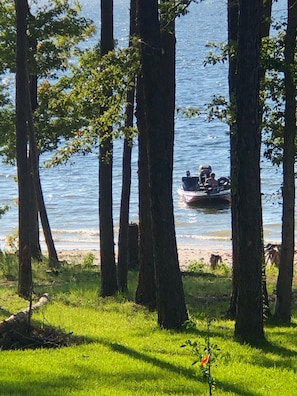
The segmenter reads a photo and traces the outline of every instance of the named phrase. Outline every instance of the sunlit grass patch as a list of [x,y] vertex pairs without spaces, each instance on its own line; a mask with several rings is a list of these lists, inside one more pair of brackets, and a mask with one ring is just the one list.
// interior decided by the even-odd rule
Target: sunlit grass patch
[[[195,358],[191,350],[180,347],[188,340],[204,345],[207,338],[218,347],[217,359],[212,367],[212,374],[215,379],[214,395],[240,395],[257,396],[296,395],[297,349],[296,334],[297,320],[295,300],[293,306],[293,318],[291,326],[280,326],[270,321],[264,324],[267,343],[257,348],[234,342],[234,321],[225,319],[225,313],[228,308],[231,288],[231,276],[219,270],[213,271],[204,266],[199,274],[183,274],[183,281],[190,318],[188,325],[180,332],[161,330],[157,323],[157,315],[134,303],[134,295],[137,282],[137,272],[129,272],[129,293],[107,298],[100,298],[100,275],[97,266],[63,264],[57,273],[47,270],[46,263],[34,263],[34,298],[47,291],[50,295],[51,302],[32,316],[41,327],[49,325],[80,338],[82,344],[48,350],[44,348],[22,351],[1,351],[1,391],[3,395],[27,396],[88,395],[126,395],[208,395],[208,388],[199,366],[192,364]],[[2,278],[0,290],[0,316],[2,320],[24,308],[28,303],[17,296],[16,282]],[[277,271],[270,269],[267,276],[270,293],[274,291]],[[207,324],[210,319],[211,324],[208,330]],[[296,294],[296,282],[293,290]]]

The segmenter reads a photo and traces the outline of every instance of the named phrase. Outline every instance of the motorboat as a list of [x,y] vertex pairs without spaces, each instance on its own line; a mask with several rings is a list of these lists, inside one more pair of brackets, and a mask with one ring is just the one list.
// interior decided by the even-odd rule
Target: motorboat
[[186,176],[182,178],[182,184],[177,192],[183,199],[187,204],[192,204],[217,203],[223,203],[221,202],[230,203],[231,201],[231,183],[229,177],[221,177],[216,180],[214,178],[214,174],[210,165],[200,165],[199,167],[198,176],[191,176],[189,171],[187,171]]

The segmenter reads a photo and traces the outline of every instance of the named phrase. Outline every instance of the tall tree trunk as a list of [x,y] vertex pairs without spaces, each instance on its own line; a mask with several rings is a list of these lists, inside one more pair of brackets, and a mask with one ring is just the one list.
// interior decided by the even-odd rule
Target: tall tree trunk
[[[180,328],[187,318],[181,274],[179,268],[176,241],[173,209],[172,186],[173,152],[173,130],[169,127],[173,126],[173,116],[171,104],[173,100],[169,93],[167,84],[164,80],[164,67],[162,55],[167,66],[167,72],[172,76],[173,65],[169,61],[176,58],[170,51],[168,43],[162,49],[158,9],[158,1],[145,2],[138,0],[138,16],[141,45],[141,54],[144,89],[146,123],[148,135],[148,148],[149,178],[154,248],[158,321],[160,326],[169,329]],[[170,80],[173,85],[176,81]],[[167,99],[170,104],[166,105]],[[171,40],[175,39],[173,34]]]
[[45,204],[41,185],[39,169],[38,152],[33,118],[33,114],[31,104],[30,91],[28,86],[27,93],[27,105],[28,123],[29,133],[30,155],[31,170],[34,186],[32,193],[34,196],[34,202],[38,201],[37,202],[39,212],[43,230],[46,244],[47,246],[50,266],[55,267],[59,265],[58,257],[54,242],[52,236],[51,230],[48,218]]
[[244,342],[256,343],[264,340],[262,294],[262,253],[263,249],[262,232],[262,215],[260,177],[260,154],[261,140],[259,118],[259,80],[260,58],[260,32],[261,0],[252,0],[248,2],[240,0],[240,7],[238,45],[238,74],[236,90],[236,101],[237,151],[237,164],[238,168],[236,173],[237,179],[238,228],[239,246],[238,256],[239,260],[239,271],[237,315],[235,326],[235,337]]
[[296,131],[296,81],[294,81],[294,60],[296,49],[297,9],[297,4],[296,0],[288,0],[288,20],[285,41],[285,95],[286,99],[285,110],[284,144],[283,159],[283,201],[282,224],[282,243],[278,278],[277,283],[277,297],[275,311],[275,317],[285,323],[289,323],[291,319],[292,297],[292,288],[295,238],[295,180],[294,167],[296,151],[295,145]]
[[28,9],[27,1],[21,0],[15,0],[17,32],[16,45],[16,150],[18,183],[19,207],[19,271],[18,294],[30,300],[32,292],[32,274],[30,244],[30,218],[29,214],[30,202],[30,171],[28,161],[27,146],[28,142],[27,123],[27,116],[26,112],[27,106],[27,91],[28,87],[27,72],[27,38],[26,34]]
[[[41,260],[41,253],[40,239],[39,226],[38,209],[38,205],[35,191],[34,182],[32,175],[31,176],[31,198],[30,219],[31,227],[30,231],[31,251],[31,257],[37,260]],[[30,75],[29,80],[30,99],[31,105],[31,110],[28,111],[34,113],[38,106],[37,95],[38,79],[36,75]],[[30,33],[29,42],[29,46],[31,50],[35,53],[37,52],[37,40]],[[33,170],[32,156],[29,152],[29,156],[30,166]],[[30,25],[30,19],[34,18],[31,13],[28,20]],[[33,172],[39,171],[39,161],[37,160],[38,169]]]
[[[272,0],[264,0],[263,2],[260,28],[261,36],[261,41],[265,38],[269,37],[271,24]],[[266,267],[264,249],[264,242],[263,240],[262,255],[262,276],[263,308],[264,316],[267,317],[271,316],[271,310],[270,312],[268,293],[267,289],[266,276]],[[260,80],[260,90],[264,89],[266,69],[263,65],[260,64],[259,78]],[[260,100],[259,107],[259,112],[260,126],[262,122],[264,104],[263,100]],[[262,236],[263,234],[263,222],[261,226],[262,230]],[[261,128],[259,133],[261,134]]]
[[[238,292],[239,267],[238,250],[238,226],[237,211],[238,203],[236,202],[237,196],[236,192],[237,190],[236,182],[238,178],[236,174],[238,168],[236,163],[237,153],[236,155],[237,146],[236,139],[237,139],[235,119],[230,126],[231,163],[232,197],[232,205],[231,209],[232,215],[232,255],[233,259],[232,284],[232,292],[228,312],[228,316],[232,318],[236,317],[236,311]],[[235,105],[236,92],[237,60],[236,52],[238,39],[239,0],[228,0],[228,39],[229,45],[232,49],[229,58],[229,99],[232,110]],[[261,33],[261,40],[269,35],[271,20],[271,16],[272,0],[266,0],[263,5],[260,29]],[[268,296],[266,282],[264,251],[263,249],[262,256],[262,276],[263,298],[263,302],[265,309],[265,314],[270,315]],[[263,67],[260,67],[260,85],[263,85],[266,71]],[[262,119],[263,105],[261,102],[259,108],[260,120]],[[263,229],[263,225],[260,227]]]
[[[125,292],[128,288],[127,276],[128,272],[128,240],[129,218],[129,204],[130,198],[131,176],[131,163],[132,147],[133,141],[130,137],[126,137],[124,141],[122,181],[122,190],[121,197],[120,218],[119,237],[118,248],[118,273],[119,289]],[[135,86],[134,86],[129,89],[127,94],[126,117],[126,127],[133,127],[134,107]],[[136,33],[136,0],[131,0],[130,5],[130,38]],[[131,40],[130,41],[130,45],[132,45]]]
[[[30,225],[31,223],[30,231],[31,253],[31,257],[39,261],[41,260],[41,251],[40,240],[39,225],[38,210],[38,206],[36,198],[33,175],[31,173],[30,182],[30,186],[32,201],[31,199],[30,214]],[[29,153],[29,157],[30,169],[32,169],[32,162],[31,153]]]
[[[29,86],[27,90],[28,104],[28,109],[27,109],[29,133],[30,152],[29,156],[30,162],[31,176],[33,180],[33,185],[31,188],[31,200],[32,204],[30,209],[31,223],[31,256],[38,259],[41,257],[41,252],[39,236],[39,231],[38,212],[40,217],[45,240],[47,246],[49,261],[50,265],[55,267],[59,265],[58,255],[55,247],[48,218],[42,190],[40,178],[39,165],[39,155],[36,140],[36,136],[34,124],[34,117],[33,115],[38,105],[37,94],[38,80],[37,75],[28,75]],[[33,30],[29,39],[29,45],[34,54],[37,52],[37,41]],[[30,12],[29,18],[34,20],[34,17]]]
[[[111,129],[101,134],[100,139],[99,174],[99,206],[100,240],[101,283],[101,297],[110,296],[115,294],[118,290],[116,269],[115,258],[114,239],[112,204],[112,176],[113,148],[112,131]],[[114,48],[113,31],[113,0],[101,0],[101,57],[106,54]],[[106,92],[107,95],[112,93]]]
[[[238,177],[235,172],[238,170],[237,161],[237,137],[235,121],[233,119],[230,128],[230,137],[231,179],[232,183],[231,187],[232,201],[231,209],[232,229],[232,290],[228,312],[228,317],[235,318],[236,316],[238,293],[239,267],[239,256],[238,248],[239,244],[238,235],[238,220],[237,211],[238,205],[237,200],[238,196],[237,191],[237,185]],[[230,53],[229,58],[229,72],[228,76],[229,88],[229,101],[232,109],[235,107],[236,93],[237,60],[236,49],[237,51],[238,34],[239,0],[228,0],[228,41]]]
[[155,264],[153,250],[153,239],[152,220],[150,206],[149,174],[147,145],[147,127],[145,119],[145,111],[143,77],[140,75],[137,82],[137,124],[139,133],[138,142],[138,171],[139,193],[139,276],[135,299],[136,303],[149,307],[152,310],[156,308],[156,293]]

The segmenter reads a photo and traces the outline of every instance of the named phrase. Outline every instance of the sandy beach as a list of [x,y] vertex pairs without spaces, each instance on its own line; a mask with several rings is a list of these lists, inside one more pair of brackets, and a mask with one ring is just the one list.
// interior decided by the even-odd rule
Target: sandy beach
[[[211,254],[220,255],[222,258],[222,262],[227,264],[231,264],[232,260],[232,255],[231,248],[217,249],[217,251],[214,245],[214,249],[210,249],[206,246],[200,247],[195,248],[191,246],[183,246],[178,248],[178,252],[179,262],[181,270],[185,270],[191,262],[196,261],[200,262],[201,261],[206,264],[210,264],[210,258]],[[95,249],[83,250],[77,248],[75,249],[68,249],[58,250],[58,254],[59,260],[64,260],[70,263],[79,264],[83,262],[84,257],[88,254],[92,254],[96,257],[94,259],[94,264],[100,265],[100,251]]]

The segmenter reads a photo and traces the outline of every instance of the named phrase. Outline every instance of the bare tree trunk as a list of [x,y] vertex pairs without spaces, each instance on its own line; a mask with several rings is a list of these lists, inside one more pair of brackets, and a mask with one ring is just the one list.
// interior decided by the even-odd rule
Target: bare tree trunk
[[[38,206],[35,190],[34,183],[34,179],[31,174],[31,198],[30,219],[31,227],[30,231],[31,253],[31,257],[37,260],[41,260],[41,256],[40,235],[39,229]],[[37,107],[37,76],[31,75],[29,79],[30,100],[31,106],[31,111],[29,108],[29,112],[32,111],[33,115]],[[29,156],[30,168],[33,169],[33,161],[31,152],[29,152]],[[37,43],[34,39],[34,49],[36,53],[36,50]],[[37,163],[38,166],[38,160]],[[39,166],[38,169],[39,172]]]
[[[115,294],[118,290],[116,269],[114,243],[113,217],[112,210],[112,174],[113,150],[112,131],[109,129],[103,139],[103,132],[100,138],[99,175],[99,212],[100,234],[100,252],[101,274],[101,297],[110,296]],[[114,48],[113,33],[113,0],[101,0],[101,56],[103,56]],[[107,92],[105,94],[111,94]]]
[[[31,223],[30,231],[31,253],[31,257],[36,260],[40,261],[41,259],[41,251],[40,240],[39,223],[38,210],[38,206],[36,198],[33,175],[31,173],[30,180],[30,185],[31,195],[32,199],[30,209],[30,225]],[[29,153],[29,157],[30,169],[32,169],[32,164],[31,153]]]
[[[236,194],[237,188],[236,184],[238,179],[237,172],[238,168],[237,159],[237,137],[235,119],[230,126],[231,163],[232,197],[232,205],[231,209],[232,215],[232,255],[233,259],[232,284],[232,292],[230,300],[230,304],[227,315],[232,318],[236,318],[238,292],[239,266],[238,248],[239,244],[238,237],[238,226],[237,209],[239,205],[237,201],[238,195]],[[229,58],[229,99],[232,109],[235,105],[236,95],[237,60],[238,27],[239,15],[239,0],[228,0],[228,39],[229,45],[232,49]],[[265,37],[269,36],[271,21],[271,14],[272,0],[267,0],[263,6],[260,30],[261,32],[261,40]],[[263,302],[266,316],[270,316],[269,303],[266,282],[266,273],[264,254],[264,250],[262,249],[262,274]],[[260,84],[263,85],[266,70],[260,66]],[[263,103],[259,104],[259,116],[262,120],[263,107]],[[260,228],[263,229],[263,224]]]
[[[141,45],[141,53],[143,80],[146,129],[148,133],[148,154],[149,176],[154,252],[155,264],[158,322],[160,326],[169,329],[181,328],[188,317],[185,304],[181,274],[179,269],[174,222],[172,191],[173,147],[173,132],[172,128],[173,122],[174,106],[172,111],[172,94],[164,78],[164,61],[167,67],[166,71],[171,78],[174,74],[174,66],[171,62],[176,59],[172,51],[175,38],[173,33],[170,42],[165,42],[163,37],[164,46],[162,49],[158,9],[158,1],[145,2],[138,0],[138,16]],[[175,81],[171,79],[172,84],[174,88]]]
[[297,5],[296,0],[288,0],[288,19],[286,36],[285,41],[285,95],[286,99],[285,110],[284,144],[283,161],[283,207],[282,230],[282,242],[280,259],[279,272],[277,283],[277,297],[274,317],[285,323],[289,323],[291,319],[292,297],[293,266],[294,262],[295,228],[295,175],[294,170],[296,150],[295,146],[296,132],[296,81],[294,81],[294,60],[296,49],[297,9]]
[[259,77],[261,41],[260,36],[261,0],[252,0],[248,2],[240,0],[240,7],[238,35],[238,75],[236,85],[236,100],[237,154],[237,198],[238,209],[239,272],[237,312],[235,327],[235,337],[241,341],[251,343],[257,343],[265,340],[263,328],[262,281],[262,262],[263,256],[261,192],[260,181],[260,155],[261,139],[259,117]]
[[[264,0],[262,10],[262,15],[260,28],[261,36],[261,41],[265,38],[269,37],[271,24],[272,0]],[[265,317],[271,316],[271,310],[270,312],[268,293],[267,289],[266,276],[266,269],[264,249],[264,242],[263,240],[262,255],[262,278],[263,300],[263,312]],[[259,71],[260,79],[260,89],[264,89],[266,69],[260,65],[260,73]],[[264,105],[263,101],[260,101],[259,110],[259,116],[260,122],[262,122],[263,114],[263,109]],[[261,226],[263,234],[263,222]]]
[[30,197],[30,171],[28,162],[27,147],[28,140],[26,111],[27,107],[27,91],[28,87],[27,72],[27,38],[26,33],[28,8],[27,1],[19,0],[15,0],[15,4],[17,25],[16,54],[16,151],[18,182],[19,204],[19,276],[18,291],[19,295],[27,299],[31,299],[32,287],[32,274],[30,244],[30,221],[29,210],[31,202]]
[[50,265],[55,266],[59,265],[59,262],[57,253],[52,236],[51,230],[48,218],[45,204],[41,184],[39,170],[38,153],[35,130],[34,126],[33,115],[31,104],[30,90],[28,84],[27,91],[27,113],[29,134],[30,154],[30,159],[31,169],[34,186],[32,193],[34,194],[34,201],[36,200],[38,205],[38,209],[40,216],[44,234],[45,240],[47,246]]
[[59,261],[57,253],[52,235],[45,204],[41,184],[39,170],[38,157],[36,140],[32,112],[30,102],[30,98],[27,103],[29,107],[28,109],[29,129],[29,136],[31,155],[31,169],[33,177],[34,183],[34,187],[37,203],[45,239],[46,245],[47,245],[49,261],[51,266],[55,267],[59,265]]
[[153,239],[152,220],[150,207],[149,176],[148,162],[147,141],[147,134],[145,118],[143,83],[142,76],[138,76],[137,89],[137,112],[136,112],[139,135],[138,140],[138,148],[139,152],[138,157],[139,202],[139,276],[135,299],[136,303],[146,306],[153,310],[156,308],[156,291],[155,268],[155,264],[153,250]]
[[[129,204],[130,198],[131,176],[131,164],[132,146],[133,142],[131,138],[125,137],[124,143],[122,181],[122,191],[121,198],[120,219],[119,236],[118,249],[118,273],[119,289],[125,292],[128,288],[127,276],[129,263],[128,262],[128,240],[129,218]],[[129,127],[133,126],[134,108],[135,87],[134,86],[127,92],[126,119],[126,126]],[[134,35],[136,32],[135,22],[136,24],[136,0],[131,0],[130,7],[130,36]]]
[[[234,119],[230,126],[230,130],[231,168],[231,176],[232,186],[231,190],[232,196],[231,214],[232,224],[232,289],[229,308],[227,314],[231,319],[236,317],[238,293],[239,267],[239,253],[238,248],[239,244],[238,235],[238,214],[237,210],[238,206],[237,200],[238,196],[236,193],[237,189],[237,183],[238,177],[236,173],[238,169],[237,162],[237,137],[235,121]],[[233,55],[229,57],[229,74],[228,78],[229,84],[229,101],[232,109],[235,106],[236,94],[237,59],[236,52],[238,36],[239,0],[228,0],[228,43]]]

